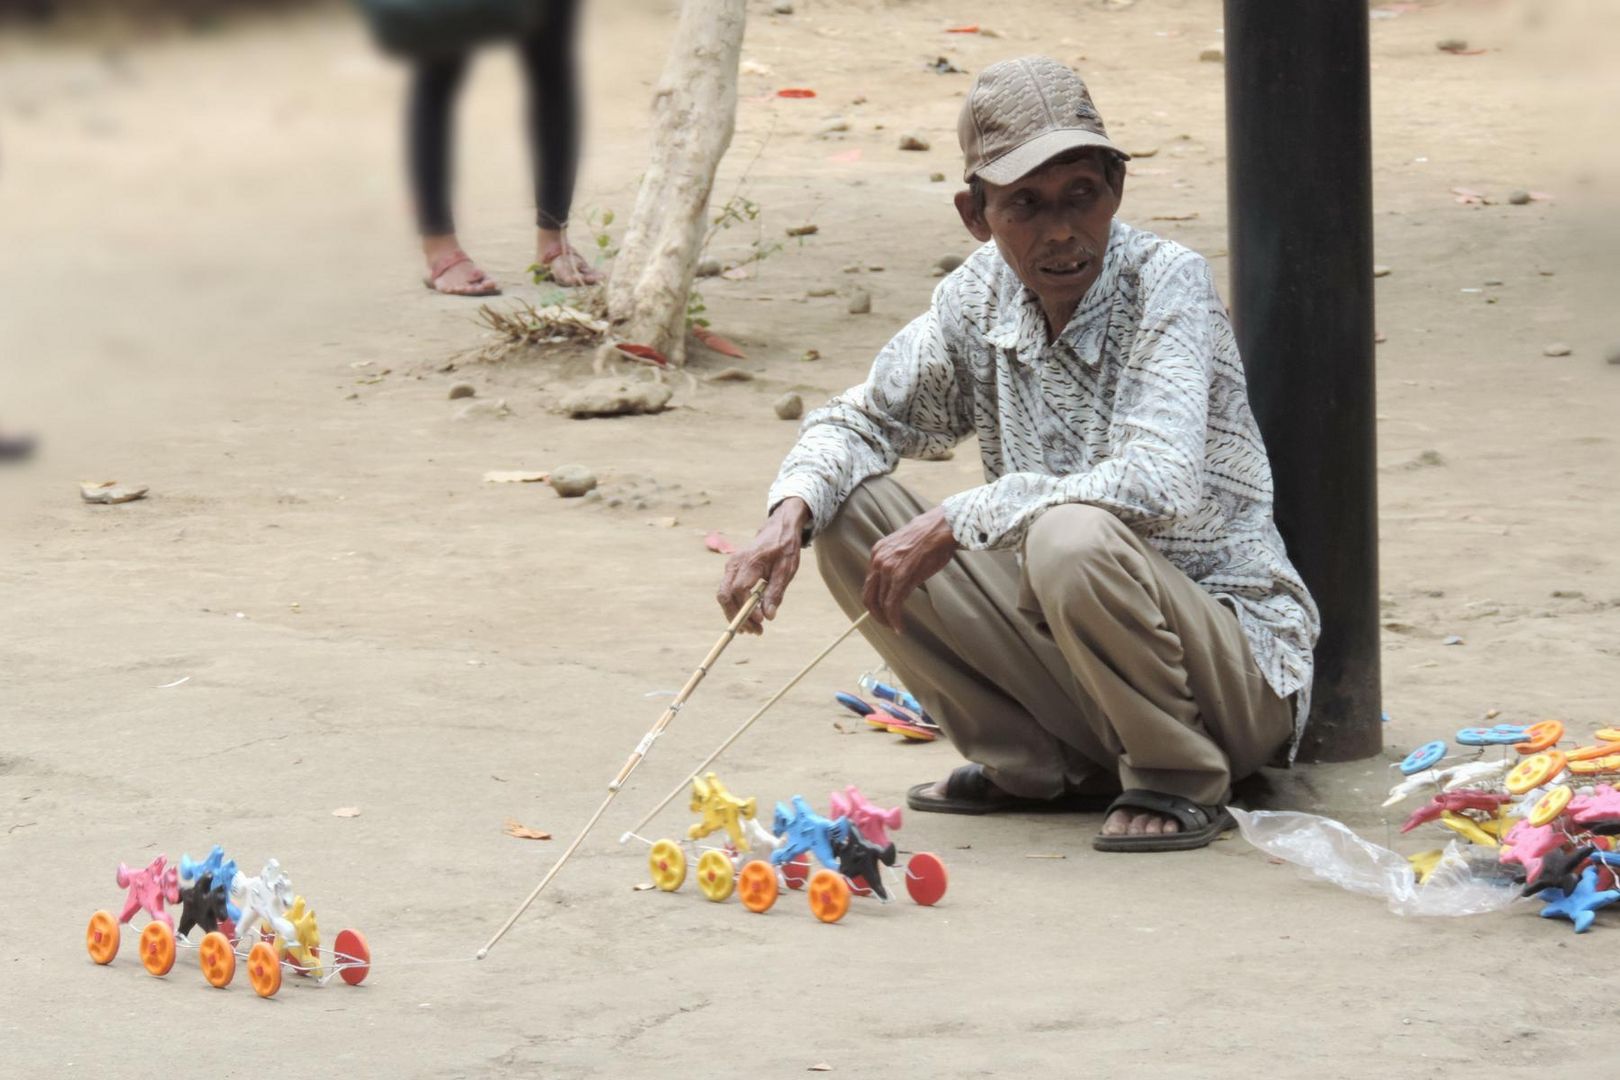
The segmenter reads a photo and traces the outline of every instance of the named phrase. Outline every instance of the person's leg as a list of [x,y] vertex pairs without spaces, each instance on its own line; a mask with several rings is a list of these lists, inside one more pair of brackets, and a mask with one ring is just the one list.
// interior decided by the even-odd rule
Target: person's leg
[[[1213,598],[1113,515],[1099,508],[1078,505],[1052,508],[1035,521],[1026,540],[1021,604],[1031,617],[1044,623],[1073,671],[1080,690],[1100,707],[1074,716],[1091,724],[1091,733],[1117,761],[1120,785],[1214,805],[1229,799],[1231,782],[1253,773],[1292,735],[1292,706],[1270,689],[1251,657],[1237,617],[1230,608]],[[1174,823],[1157,815],[1124,814],[1105,823],[1105,833],[1174,831]]]
[[[1067,664],[1056,646],[1017,610],[1019,581],[1015,557],[1009,552],[960,552],[946,568],[914,592],[904,607],[904,634],[894,633],[869,620],[863,626],[864,635],[965,757],[984,766],[987,778],[1003,792],[1024,798],[1049,799],[1074,791],[1094,792],[1112,786],[1111,761],[1086,725],[1069,718],[1087,705],[1074,699]],[[899,482],[880,476],[859,486],[814,545],[818,566],[836,601],[852,619],[863,611],[862,592],[873,544],[928,508]],[[1067,729],[1066,743],[1051,734],[1049,726]]]
[[519,46],[527,85],[531,151],[537,212],[537,262],[549,269],[552,279],[563,285],[596,284],[602,276],[568,242],[566,233],[578,167],[579,141],[579,111],[575,47],[578,0],[548,0],[536,31]]
[[466,55],[417,60],[412,74],[407,109],[407,147],[408,171],[428,273],[427,283],[439,291],[457,295],[488,295],[499,291],[497,285],[461,252],[450,207],[452,119],[455,98],[468,64]]

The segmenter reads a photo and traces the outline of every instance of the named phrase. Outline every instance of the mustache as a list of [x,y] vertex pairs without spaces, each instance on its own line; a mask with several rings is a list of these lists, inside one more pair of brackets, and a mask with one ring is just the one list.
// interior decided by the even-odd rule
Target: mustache
[[1095,261],[1101,258],[1101,252],[1093,246],[1086,244],[1081,244],[1067,250],[1043,253],[1038,259],[1041,264],[1062,261],[1086,262]]

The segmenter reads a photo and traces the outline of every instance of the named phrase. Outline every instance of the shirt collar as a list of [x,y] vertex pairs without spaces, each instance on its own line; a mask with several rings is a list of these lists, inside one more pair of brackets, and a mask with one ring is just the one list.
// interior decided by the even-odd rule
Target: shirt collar
[[[1095,368],[1100,362],[1118,285],[1120,254],[1125,226],[1116,219],[1112,224],[1100,274],[1077,307],[1068,324],[1052,344],[1062,343],[1084,364]],[[1011,350],[1020,362],[1033,365],[1049,347],[1044,313],[1035,294],[1016,277],[1008,266],[1007,272],[1012,284],[1009,299],[997,324],[986,336],[986,341],[994,347]]]

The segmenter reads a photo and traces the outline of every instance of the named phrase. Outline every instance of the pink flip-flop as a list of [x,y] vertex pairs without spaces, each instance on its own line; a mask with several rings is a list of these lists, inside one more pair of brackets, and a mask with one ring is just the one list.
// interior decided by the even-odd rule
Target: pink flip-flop
[[485,273],[484,278],[487,288],[480,291],[456,291],[440,289],[438,283],[450,270],[464,263],[472,262],[471,257],[460,248],[443,254],[431,264],[428,274],[423,280],[426,287],[443,295],[477,297],[499,295],[501,291],[499,285]]

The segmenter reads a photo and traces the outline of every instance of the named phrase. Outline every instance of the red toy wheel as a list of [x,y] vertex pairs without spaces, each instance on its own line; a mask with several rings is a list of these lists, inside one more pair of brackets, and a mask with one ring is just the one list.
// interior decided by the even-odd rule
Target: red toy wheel
[[811,864],[809,855],[802,853],[781,866],[782,874],[784,880],[790,889],[799,890],[803,888],[810,875]]
[[90,957],[99,965],[109,964],[116,956],[119,950],[121,930],[118,922],[109,912],[99,910],[93,914],[86,931],[86,944]]
[[908,893],[917,904],[924,906],[933,906],[944,896],[948,885],[948,875],[944,864],[936,855],[926,852],[920,852],[912,856],[907,865],[905,874]]
[[853,894],[859,896],[870,896],[875,895],[872,889],[863,876],[857,875],[846,879],[850,889]]
[[356,930],[344,929],[337,934],[333,942],[333,961],[339,968],[340,978],[349,985],[359,985],[369,974],[371,956],[367,942],[363,934]]

